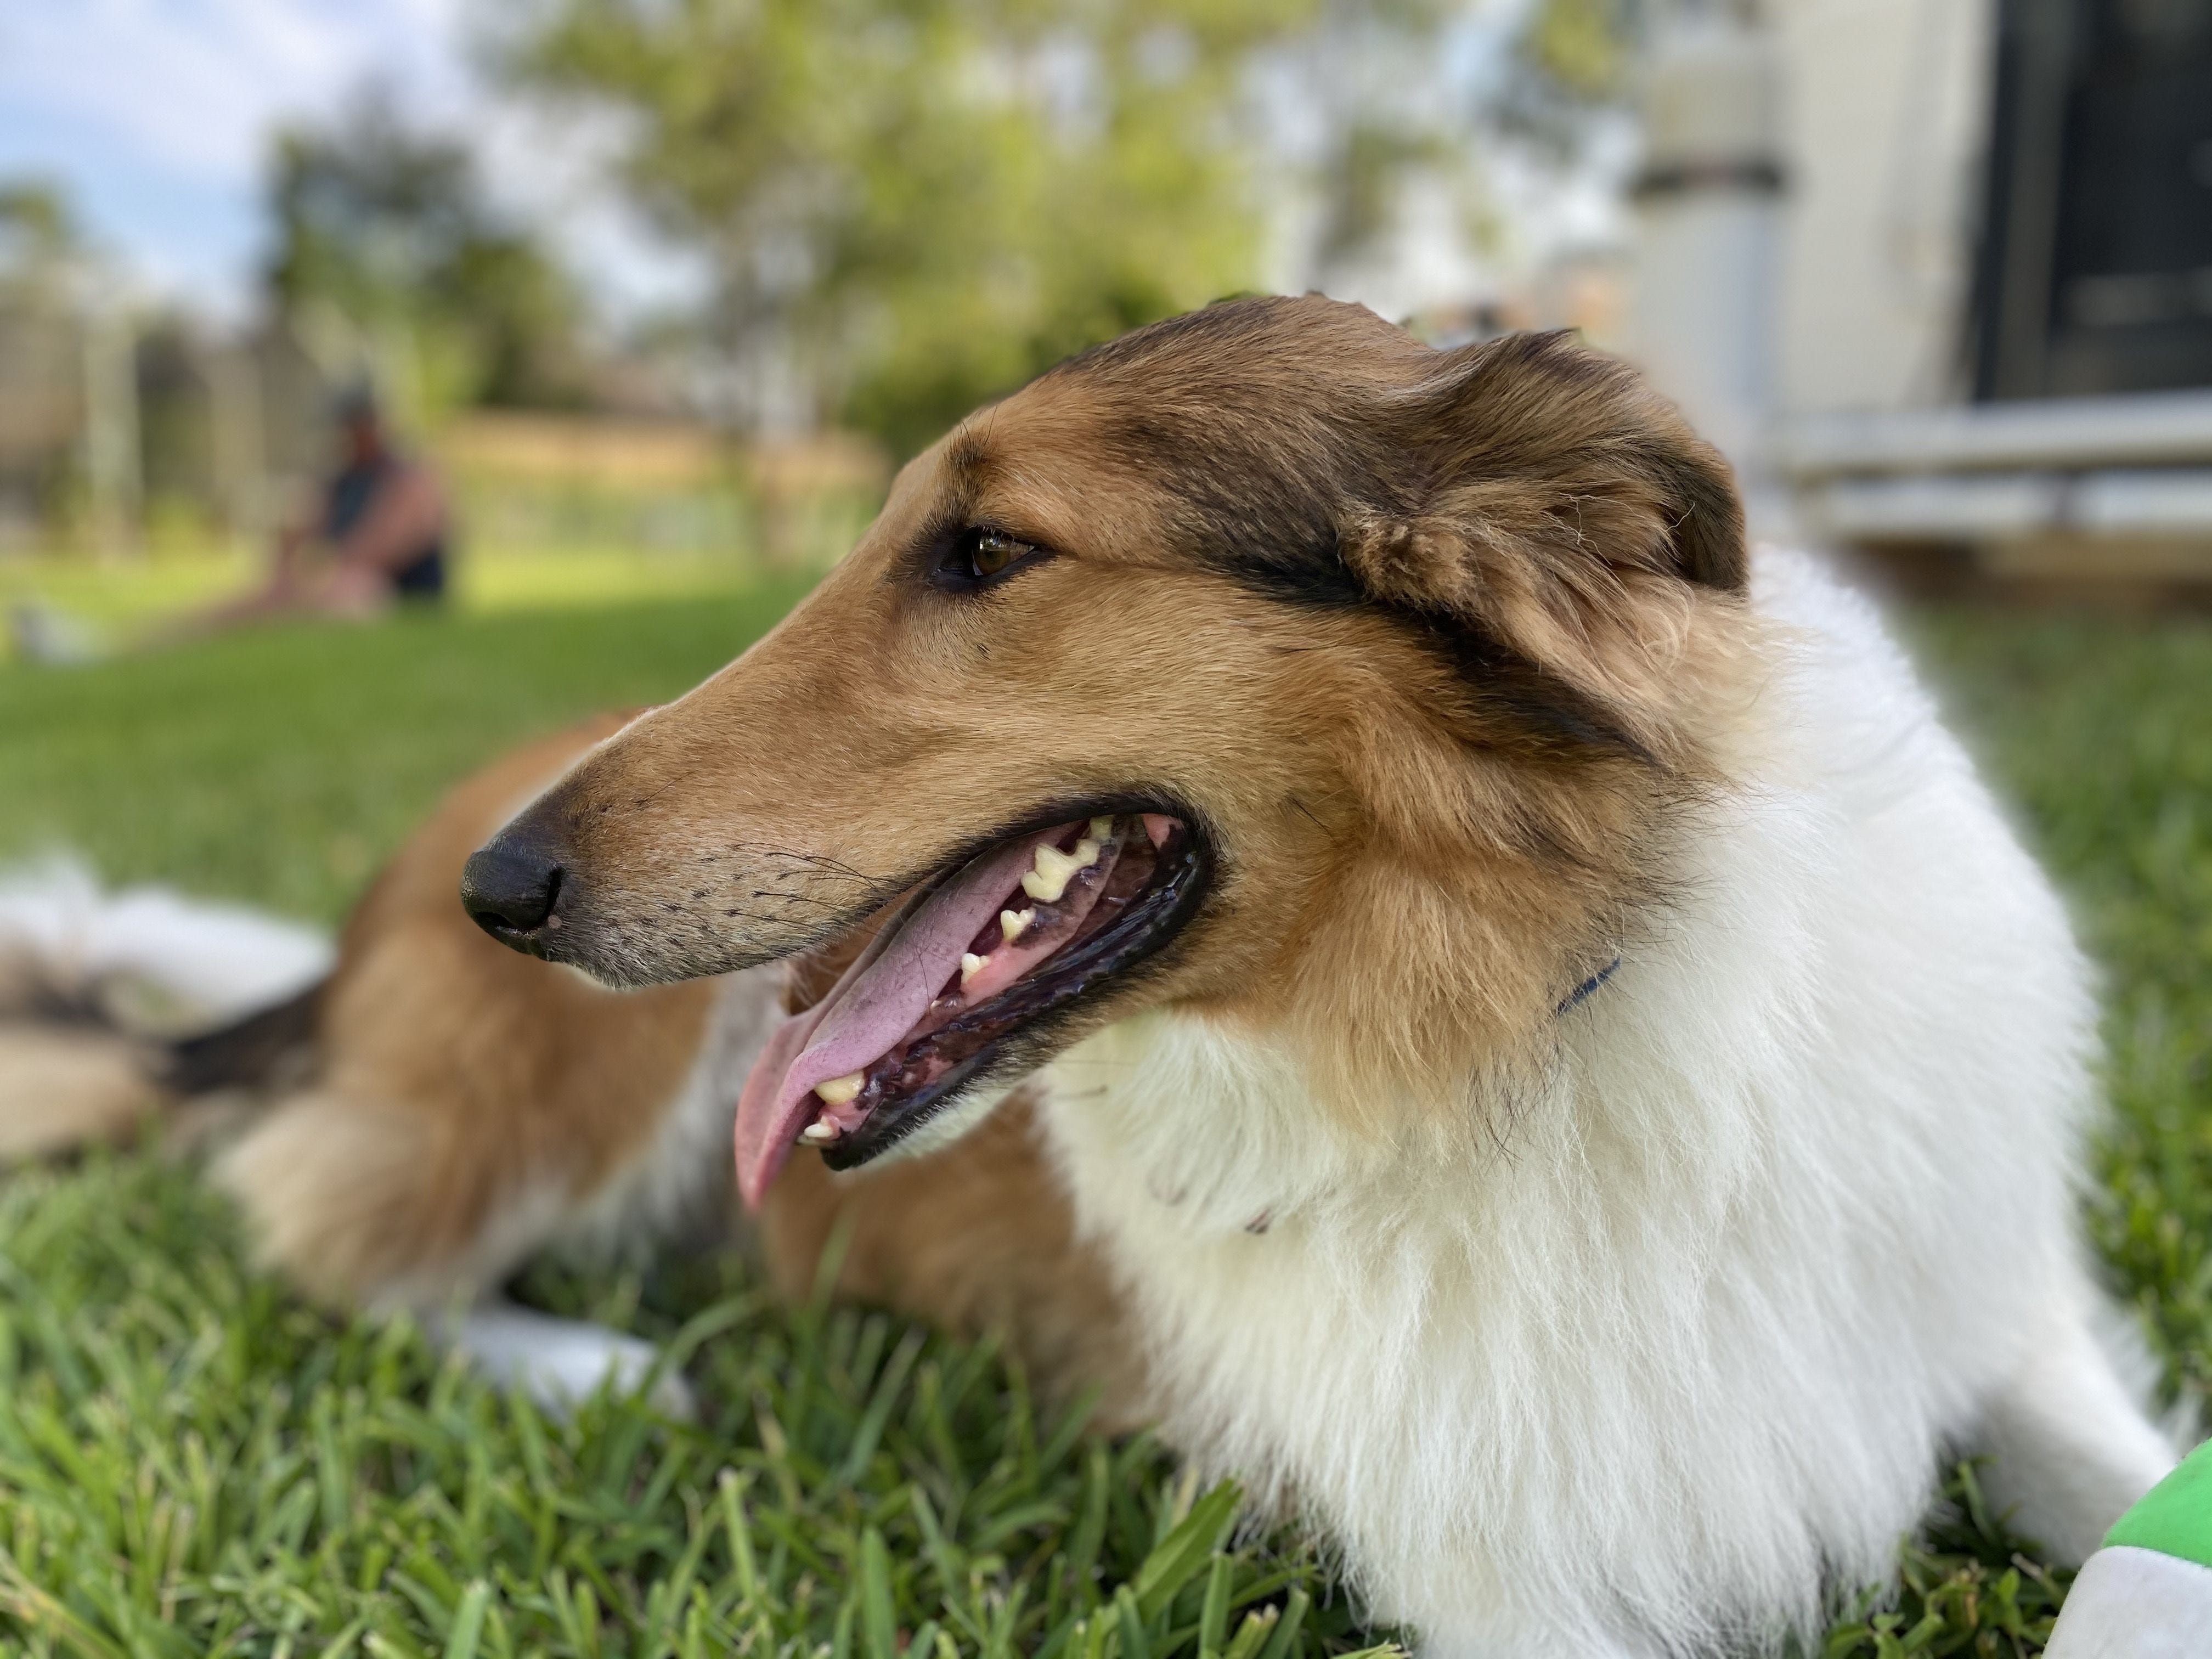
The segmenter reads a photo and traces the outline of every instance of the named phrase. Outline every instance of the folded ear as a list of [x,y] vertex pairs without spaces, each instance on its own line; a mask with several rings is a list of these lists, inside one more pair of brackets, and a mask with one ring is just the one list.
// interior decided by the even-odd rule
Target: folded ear
[[1695,614],[1717,604],[1732,608],[1748,582],[1743,513],[1728,462],[1630,368],[1559,332],[1512,336],[1437,356],[1420,380],[1394,397],[1393,451],[1403,465],[1392,508],[1367,512],[1344,529],[1342,552],[1352,578],[1376,600],[1473,635],[1487,654],[1516,660],[1571,692],[1580,720],[1653,758],[1670,750],[1668,678],[1680,675]]

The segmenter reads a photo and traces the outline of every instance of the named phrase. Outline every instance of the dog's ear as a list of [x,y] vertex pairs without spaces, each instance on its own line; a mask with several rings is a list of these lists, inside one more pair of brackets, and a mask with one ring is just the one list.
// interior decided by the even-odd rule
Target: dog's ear
[[1435,357],[1418,381],[1393,395],[1391,449],[1406,470],[1387,485],[1395,505],[1364,513],[1343,529],[1342,553],[1352,576],[1376,600],[1477,638],[1488,652],[1534,670],[1571,692],[1585,715],[1633,748],[1652,754],[1668,749],[1666,678],[1678,666],[1690,613],[1700,605],[1741,595],[1748,579],[1743,513],[1728,462],[1627,365],[1577,343],[1563,332],[1510,336]]

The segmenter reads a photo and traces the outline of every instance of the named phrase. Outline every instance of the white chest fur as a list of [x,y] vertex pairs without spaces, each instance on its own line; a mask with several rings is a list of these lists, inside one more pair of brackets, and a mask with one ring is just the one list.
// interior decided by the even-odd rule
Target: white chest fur
[[1878,1580],[1923,1505],[1939,1450],[2015,1361],[2030,1310],[2074,1273],[2067,1182],[2085,1102],[2092,1005],[2061,912],[1871,621],[1824,584],[1791,571],[1776,607],[1815,629],[1775,698],[1785,738],[1771,775],[1713,816],[1668,913],[1601,991],[1555,1021],[1555,1052],[1534,1076],[1472,1085],[1437,1127],[1384,1145],[1335,1128],[1284,1048],[1184,1016],[1150,1014],[1098,1034],[1050,1067],[1045,1125],[1083,1225],[1108,1249],[1135,1302],[1177,1444],[1322,1525],[1382,1618],[1411,1622],[1432,1653],[1655,1656],[1720,1638],[1769,1639],[1817,1620],[1822,1585]]

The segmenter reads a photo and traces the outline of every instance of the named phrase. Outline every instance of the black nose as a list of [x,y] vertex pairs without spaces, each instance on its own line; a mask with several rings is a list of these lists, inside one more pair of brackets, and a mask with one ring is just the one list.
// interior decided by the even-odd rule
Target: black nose
[[463,869],[461,896],[465,909],[477,924],[502,942],[521,947],[526,939],[543,928],[551,917],[563,884],[564,869],[554,856],[525,839],[501,836],[472,854]]

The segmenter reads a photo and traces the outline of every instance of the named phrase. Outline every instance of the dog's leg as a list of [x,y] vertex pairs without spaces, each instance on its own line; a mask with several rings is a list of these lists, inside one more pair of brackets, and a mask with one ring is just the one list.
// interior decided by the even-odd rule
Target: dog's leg
[[[276,1269],[319,1302],[340,1309],[416,1313],[434,1342],[463,1356],[495,1382],[520,1385],[550,1409],[568,1410],[610,1378],[619,1391],[635,1390],[644,1382],[658,1354],[653,1344],[594,1324],[545,1316],[500,1300],[494,1287],[520,1262],[556,1238],[583,1207],[553,1185],[502,1180],[495,1158],[471,1143],[437,1135],[438,1122],[402,1103],[323,1089],[291,1097],[217,1161],[216,1178],[241,1204],[261,1263]],[[682,1379],[669,1373],[654,1382],[651,1402],[670,1416],[690,1417],[693,1403]]]
[[[624,1394],[635,1392],[647,1383],[660,1352],[653,1343],[589,1322],[554,1317],[495,1298],[434,1321],[430,1328],[441,1345],[465,1357],[481,1373],[496,1383],[520,1387],[549,1411],[568,1412],[604,1384]],[[647,1402],[667,1416],[688,1422],[696,1419],[696,1404],[685,1381],[671,1368],[653,1379]]]
[[2084,1288],[2053,1300],[2048,1316],[2015,1372],[1985,1404],[1972,1449],[1992,1459],[1984,1475],[1984,1490],[2014,1528],[2069,1565],[2084,1561],[2114,1522],[2175,1465],[2175,1449],[2145,1415],[2137,1389],[2130,1387],[2094,1328],[2092,1294]]

